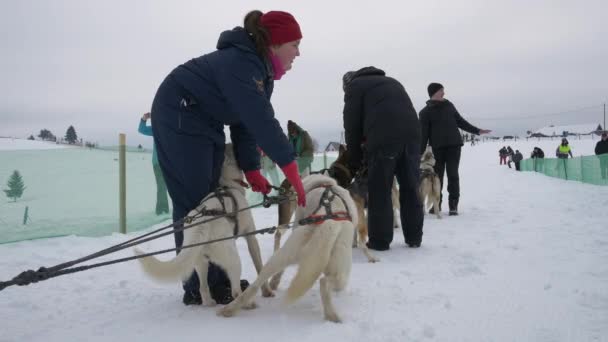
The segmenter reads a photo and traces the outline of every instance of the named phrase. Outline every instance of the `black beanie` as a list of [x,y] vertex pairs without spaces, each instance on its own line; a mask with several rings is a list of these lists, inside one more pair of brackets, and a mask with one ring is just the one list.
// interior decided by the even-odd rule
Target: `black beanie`
[[430,83],[427,89],[429,96],[430,97],[431,97],[438,91],[443,88],[445,88],[439,83]]

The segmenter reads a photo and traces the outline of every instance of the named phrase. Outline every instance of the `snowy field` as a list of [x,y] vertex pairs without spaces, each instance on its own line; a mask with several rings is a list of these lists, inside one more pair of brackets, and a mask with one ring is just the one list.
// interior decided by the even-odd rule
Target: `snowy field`
[[[322,320],[322,309],[317,285],[298,302],[288,307],[281,306],[281,297],[294,270],[289,269],[275,299],[258,298],[259,308],[229,319],[217,317],[214,308],[183,306],[180,285],[159,285],[144,276],[137,263],[131,262],[64,276],[24,287],[10,287],[0,293],[0,341],[179,341],[183,340],[220,341],[574,341],[608,341],[608,188],[551,178],[533,173],[519,173],[498,164],[498,149],[505,144],[519,150],[527,157],[534,146],[540,146],[550,157],[560,140],[528,141],[508,142],[489,142],[463,148],[461,167],[461,189],[460,216],[437,219],[433,216],[425,216],[423,243],[420,249],[406,249],[400,229],[396,231],[390,251],[375,253],[382,261],[369,265],[360,251],[354,250],[352,275],[347,289],[336,297],[335,304],[345,323],[336,325]],[[134,233],[127,236],[117,234],[97,238],[69,236],[0,245],[0,280],[7,280],[23,270],[52,265],[80,257],[138,235]],[[257,227],[265,227],[276,224],[276,208],[254,210]],[[243,277],[253,281],[255,274],[244,240],[237,241],[243,262]],[[569,139],[575,156],[592,154],[596,141]],[[259,236],[264,259],[272,253],[272,236]],[[173,237],[143,245],[148,250],[172,247]],[[131,256],[131,251],[123,251],[115,256]]]
[[16,150],[39,150],[56,149],[71,148],[67,145],[61,144],[57,144],[53,142],[20,139],[0,137],[0,151],[5,150],[15,151]]
[[[118,151],[110,149],[90,149],[51,144],[47,142],[0,138],[0,189],[4,189],[9,178],[15,169],[22,175],[26,188],[22,197],[15,202],[6,198],[4,192],[0,192],[0,243],[11,242],[34,238],[63,236],[73,234],[81,236],[104,236],[118,231],[118,200],[119,196],[118,177]],[[131,151],[126,153],[127,203],[127,230],[131,232],[140,230],[170,218],[169,214],[155,215],[156,189],[150,151],[144,152]],[[262,197],[250,192],[247,196],[251,203],[261,202]],[[323,168],[323,159],[320,155],[313,164],[313,169],[317,170]],[[23,226],[23,217],[27,206],[28,216],[27,224]],[[330,155],[328,159],[329,164],[333,160]],[[61,146],[61,149],[47,149]],[[281,181],[283,175],[279,172]]]

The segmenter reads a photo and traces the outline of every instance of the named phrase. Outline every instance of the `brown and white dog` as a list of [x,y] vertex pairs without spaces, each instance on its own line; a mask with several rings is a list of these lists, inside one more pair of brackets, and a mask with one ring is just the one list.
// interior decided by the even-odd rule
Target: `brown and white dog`
[[434,169],[435,161],[436,163],[434,156],[430,147],[428,147],[421,157],[420,169],[421,173],[419,191],[420,199],[424,207],[425,200],[426,198],[426,205],[429,209],[432,206],[437,217],[441,219],[440,205],[441,187],[440,180]]
[[234,315],[242,308],[255,308],[254,298],[257,291],[272,275],[283,271],[287,266],[297,264],[298,269],[287,290],[285,299],[287,303],[292,303],[305,294],[315,283],[319,278],[322,304],[325,319],[334,322],[342,322],[331,301],[331,292],[343,290],[346,286],[349,278],[352,265],[352,250],[351,243],[357,221],[356,208],[348,191],[338,185],[334,179],[323,175],[315,174],[303,178],[303,185],[306,192],[306,207],[298,207],[295,216],[297,221],[318,215],[335,214],[349,215],[347,219],[329,218],[319,222],[295,227],[282,247],[278,249],[263,267],[257,278],[242,294],[229,304],[218,311],[218,315],[229,317]]

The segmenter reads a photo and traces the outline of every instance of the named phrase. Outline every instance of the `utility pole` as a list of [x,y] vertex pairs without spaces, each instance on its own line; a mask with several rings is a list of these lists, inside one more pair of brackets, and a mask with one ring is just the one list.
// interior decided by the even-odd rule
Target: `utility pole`
[[604,123],[603,129],[604,131],[608,131],[608,129],[606,127],[606,104],[605,102],[603,107],[604,111],[604,116],[603,125]]

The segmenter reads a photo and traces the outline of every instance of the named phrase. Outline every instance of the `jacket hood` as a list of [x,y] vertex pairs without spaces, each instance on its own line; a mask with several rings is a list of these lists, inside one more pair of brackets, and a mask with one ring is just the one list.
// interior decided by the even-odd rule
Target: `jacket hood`
[[231,47],[236,47],[244,51],[250,52],[256,54],[257,54],[255,44],[254,42],[247,33],[242,27],[235,27],[234,29],[225,31],[221,33],[216,46],[218,50],[219,50]]

